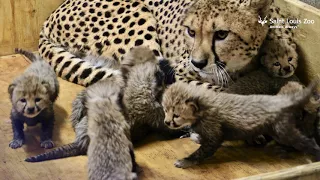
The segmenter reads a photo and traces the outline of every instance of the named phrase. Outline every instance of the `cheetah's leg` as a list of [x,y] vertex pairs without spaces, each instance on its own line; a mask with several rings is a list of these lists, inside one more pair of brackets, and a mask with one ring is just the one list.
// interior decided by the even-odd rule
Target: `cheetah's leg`
[[193,153],[187,157],[176,161],[174,165],[178,168],[186,168],[199,163],[209,157],[213,156],[214,154],[221,145],[223,141],[222,134],[218,129],[216,132],[212,131],[214,134],[212,135],[208,138],[204,136],[200,139],[201,143],[200,141],[201,146]]

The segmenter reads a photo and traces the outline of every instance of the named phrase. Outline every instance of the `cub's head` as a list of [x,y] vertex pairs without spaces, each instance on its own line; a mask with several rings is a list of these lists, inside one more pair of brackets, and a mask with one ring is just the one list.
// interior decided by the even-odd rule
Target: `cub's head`
[[139,47],[136,47],[131,49],[129,53],[126,54],[121,62],[121,66],[130,68],[131,67],[140,64],[147,63],[145,62],[157,63],[157,59],[153,52],[147,47],[143,46]]
[[9,85],[8,89],[13,107],[17,112],[25,116],[25,117],[32,118],[36,116],[43,110],[49,107],[50,106],[52,106],[52,102],[50,100],[50,95],[48,91],[50,85],[45,82],[41,82],[41,80],[33,76],[22,76],[14,81],[13,83]]
[[266,35],[268,27],[267,25],[258,24],[259,16],[263,19],[267,14],[272,0],[197,0],[187,12],[184,21],[186,41],[190,52],[190,63],[193,69],[198,72],[203,78],[210,78],[217,82],[221,80],[227,76],[225,70],[230,73],[240,70],[246,66],[253,58],[257,53]]
[[263,45],[263,50],[261,58],[261,64],[266,68],[270,75],[277,77],[287,78],[293,75],[298,65],[298,55],[296,51],[296,44],[285,39],[281,39],[275,40],[274,39],[270,40],[267,39],[265,43]]
[[174,129],[178,129],[182,128],[186,126],[190,126],[196,123],[199,109],[199,107],[197,103],[196,97],[191,97],[192,92],[191,91],[193,90],[188,89],[187,84],[182,84],[184,83],[177,82],[172,85],[167,89],[163,95],[162,103],[165,113],[165,118],[164,123],[170,128]]

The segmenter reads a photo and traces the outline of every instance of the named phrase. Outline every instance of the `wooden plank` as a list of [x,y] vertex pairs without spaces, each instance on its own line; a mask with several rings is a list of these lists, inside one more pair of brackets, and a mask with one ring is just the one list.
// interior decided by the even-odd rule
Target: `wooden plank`
[[289,180],[293,179],[306,180],[316,180],[320,179],[320,162],[316,162],[318,163],[314,163],[306,165],[299,166],[292,168],[287,169],[274,172],[270,173],[267,173],[259,175],[244,178],[240,178],[237,180],[258,180],[256,179],[263,180],[285,180],[283,179]]
[[43,23],[53,10],[54,10],[65,0],[18,0],[2,0],[0,4],[0,56],[11,54],[13,54],[16,47],[32,50],[34,51],[37,50],[38,44],[39,34]]

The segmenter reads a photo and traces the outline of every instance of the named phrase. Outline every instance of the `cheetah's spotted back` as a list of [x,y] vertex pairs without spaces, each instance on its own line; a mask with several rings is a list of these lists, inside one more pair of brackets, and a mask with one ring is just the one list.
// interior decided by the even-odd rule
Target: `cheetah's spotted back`
[[[53,12],[45,23],[40,36],[39,52],[54,68],[57,74],[63,78],[74,83],[86,86],[116,74],[118,70],[102,67],[96,67],[66,51],[66,47],[77,49],[95,55],[99,55],[112,58],[121,61],[123,57],[132,48],[138,46],[147,46],[153,51],[158,60],[164,58],[168,59],[175,68],[176,72],[176,80],[187,82],[191,80],[202,81],[207,81],[212,83],[223,84],[227,81],[226,71],[231,72],[241,70],[257,53],[266,34],[266,28],[261,28],[257,21],[258,15],[266,13],[269,9],[269,5],[272,0],[250,0],[245,1],[227,0],[201,0],[197,1],[187,0],[154,1],[150,0],[109,0],[103,1],[93,0],[89,1],[83,0],[66,0],[58,9]],[[188,34],[189,30],[197,31],[198,26],[190,22],[199,22],[200,17],[202,25],[208,25],[209,29],[207,36],[201,32],[196,32],[195,38],[190,38]],[[199,61],[206,57],[208,60],[203,69],[199,68]],[[217,36],[221,38],[222,30],[228,32],[228,36],[224,39],[216,40]],[[238,31],[235,27],[242,24],[249,26]],[[233,21],[236,16],[237,24]],[[198,44],[207,40],[205,44]]]

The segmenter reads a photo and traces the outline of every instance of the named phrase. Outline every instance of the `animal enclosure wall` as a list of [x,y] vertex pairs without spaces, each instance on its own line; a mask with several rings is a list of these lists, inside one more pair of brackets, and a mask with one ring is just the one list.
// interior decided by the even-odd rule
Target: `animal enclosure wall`
[[300,78],[305,82],[306,82],[320,72],[320,10],[314,7],[297,0],[276,0],[275,2],[277,6],[278,6],[283,10],[298,19],[301,20],[301,24],[299,24],[298,28],[294,30],[295,34],[295,41],[297,42],[299,50],[300,59],[298,71],[297,71]]
[[35,51],[38,46],[39,33],[43,23],[53,10],[54,10],[65,0],[0,0],[0,56],[3,55],[13,54],[15,48],[17,47]]

